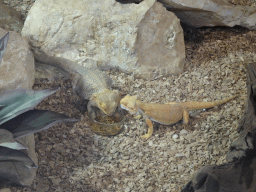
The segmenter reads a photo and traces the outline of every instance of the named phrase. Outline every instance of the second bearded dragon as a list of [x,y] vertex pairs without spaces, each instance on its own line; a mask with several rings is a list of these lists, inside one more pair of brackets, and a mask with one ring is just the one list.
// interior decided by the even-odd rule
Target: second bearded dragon
[[120,104],[122,108],[128,110],[130,114],[134,115],[138,117],[141,116],[145,119],[148,126],[148,133],[141,137],[147,139],[152,135],[153,131],[153,126],[152,121],[158,122],[158,123],[166,125],[170,125],[175,123],[183,119],[183,121],[186,125],[189,121],[189,115],[188,111],[202,109],[210,108],[219,105],[223,104],[233,99],[238,96],[238,95],[222,100],[211,102],[197,102],[195,101],[180,103],[173,102],[165,104],[150,103],[146,103],[141,101],[137,99],[137,96],[133,96],[127,95],[122,99],[121,98]]

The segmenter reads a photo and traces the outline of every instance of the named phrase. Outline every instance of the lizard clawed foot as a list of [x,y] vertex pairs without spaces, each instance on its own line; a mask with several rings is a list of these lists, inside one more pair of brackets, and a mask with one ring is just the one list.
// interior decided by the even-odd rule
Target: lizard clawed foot
[[152,136],[148,134],[144,134],[146,135],[141,136],[141,138],[146,139],[146,140]]

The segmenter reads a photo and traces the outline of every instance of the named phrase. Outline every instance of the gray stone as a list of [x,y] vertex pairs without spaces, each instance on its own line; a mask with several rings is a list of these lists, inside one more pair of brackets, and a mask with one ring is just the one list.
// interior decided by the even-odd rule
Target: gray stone
[[[18,33],[10,31],[8,44],[7,45],[7,49],[0,64],[0,92],[2,92],[17,88],[32,89],[34,82],[34,76],[35,72],[34,61],[33,55],[29,49],[29,46],[26,40],[23,39]],[[13,172],[17,171],[18,175],[20,176],[19,181],[22,185],[28,186],[31,185],[36,176],[36,168],[28,169],[18,162],[14,164],[9,162],[1,162],[1,166],[7,167],[10,169],[6,169],[15,174],[17,174]],[[32,134],[16,140],[28,149],[23,151],[33,160],[36,165],[38,164],[38,160],[36,156],[35,149],[35,145],[34,134]],[[0,37],[7,33],[7,31],[0,28]]]
[[178,74],[183,71],[185,60],[185,49],[183,31],[180,25],[180,20],[172,12],[168,12],[165,7],[161,4],[156,2],[148,11],[143,19],[140,23],[138,28],[138,32],[135,46],[138,57],[138,64],[140,67],[136,70],[142,77],[147,78],[153,78],[160,75]]
[[228,0],[195,0],[191,1],[185,0],[159,0],[159,2],[163,3],[166,8],[176,14],[179,19],[183,22],[187,24],[195,27],[210,26],[210,27],[217,26],[227,26],[232,27],[236,25],[240,25],[241,26],[246,27],[251,30],[256,29],[256,17],[255,8],[247,6],[242,6],[234,5],[230,4]]
[[[6,51],[5,52],[2,60],[0,64],[0,92],[1,92],[17,88],[27,88],[31,89],[34,83],[34,73],[35,75],[34,59],[33,55],[30,50],[27,42],[16,32],[10,31],[9,34],[9,38]],[[0,38],[8,32],[5,30],[0,28]]]

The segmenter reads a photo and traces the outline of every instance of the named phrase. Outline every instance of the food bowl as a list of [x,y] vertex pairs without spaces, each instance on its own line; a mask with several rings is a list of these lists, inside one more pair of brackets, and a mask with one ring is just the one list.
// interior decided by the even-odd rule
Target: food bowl
[[124,114],[121,109],[117,109],[115,113],[111,116],[108,116],[101,111],[100,109],[93,107],[91,111],[90,111],[88,115],[89,117],[89,125],[94,133],[104,136],[112,136],[116,135],[122,131],[123,125],[125,118]]

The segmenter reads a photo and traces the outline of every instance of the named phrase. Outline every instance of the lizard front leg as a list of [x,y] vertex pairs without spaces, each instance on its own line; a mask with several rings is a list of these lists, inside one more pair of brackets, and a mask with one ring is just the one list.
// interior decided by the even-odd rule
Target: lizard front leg
[[153,125],[152,121],[148,118],[147,117],[146,122],[149,127],[148,128],[148,133],[142,136],[142,138],[148,139],[148,138],[152,136],[153,130]]
[[187,110],[184,110],[183,113],[183,122],[184,124],[188,124],[189,120],[189,114]]
[[183,129],[187,129],[188,127],[189,118],[189,114],[187,110],[184,110],[183,113],[183,121],[184,125],[183,123]]
[[88,114],[92,111],[92,107],[96,107],[97,106],[95,101],[94,100],[90,100],[87,105]]
[[79,86],[79,80],[81,79],[81,75],[78,73],[73,73],[71,76],[71,80],[73,81],[71,81],[73,92],[74,94],[79,96],[83,98],[82,94],[81,93],[81,88]]

